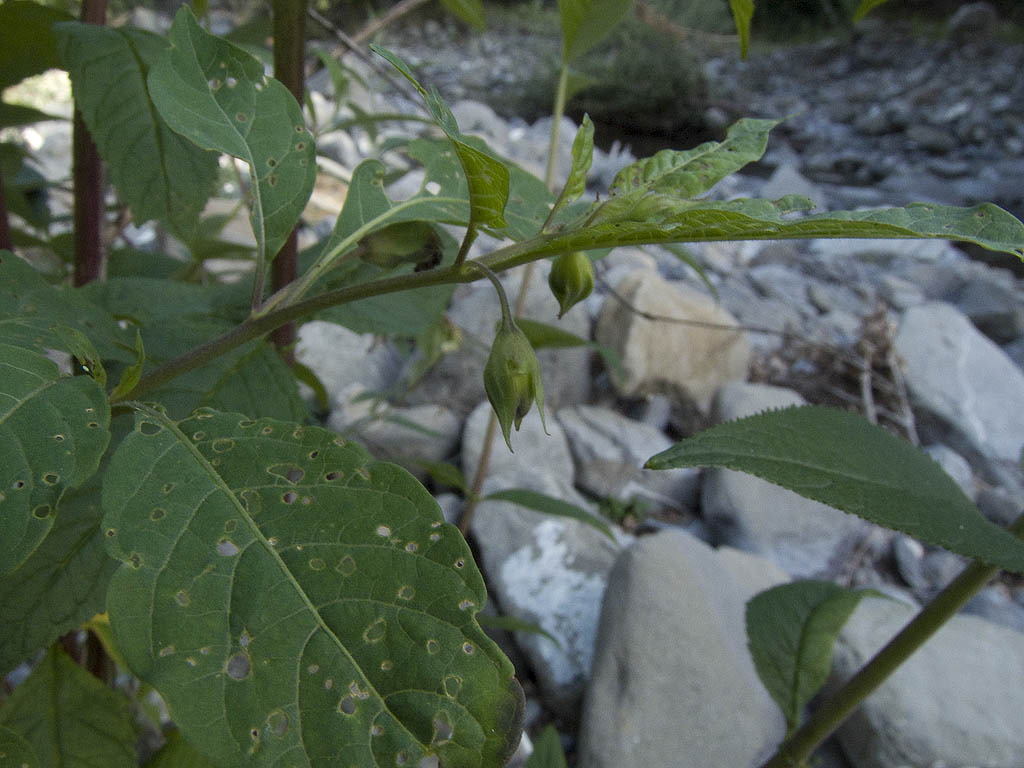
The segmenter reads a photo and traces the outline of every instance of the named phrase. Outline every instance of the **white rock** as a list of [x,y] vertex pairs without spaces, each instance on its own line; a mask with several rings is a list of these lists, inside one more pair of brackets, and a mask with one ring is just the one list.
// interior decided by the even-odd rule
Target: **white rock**
[[343,390],[351,384],[358,384],[369,390],[384,390],[394,382],[399,373],[401,360],[390,345],[380,343],[372,334],[357,334],[338,324],[322,321],[310,321],[299,327],[296,348],[296,359],[311,369],[317,376],[326,390],[329,403],[334,406]]

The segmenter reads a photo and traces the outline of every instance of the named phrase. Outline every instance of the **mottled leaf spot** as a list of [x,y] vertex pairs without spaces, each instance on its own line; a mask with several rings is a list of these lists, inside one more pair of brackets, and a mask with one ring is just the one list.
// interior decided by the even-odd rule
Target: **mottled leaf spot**
[[[130,555],[129,559],[132,565],[136,569],[141,568],[142,562],[142,558],[140,554],[136,552],[134,552]],[[108,536],[111,536],[111,531],[108,531]]]
[[430,527],[435,529],[441,527],[443,521],[437,520],[433,522],[432,522]]
[[273,547],[276,547],[279,542],[278,538],[273,536],[272,536],[267,539],[268,544]]
[[56,484],[60,481],[60,475],[56,473],[47,473],[43,475],[42,479],[45,484],[52,486]]
[[[153,436],[160,433],[164,428],[159,424],[147,421],[141,421],[137,427],[137,431],[146,436]],[[63,437],[55,435],[53,439],[63,439]]]
[[225,522],[224,527],[224,532],[231,533],[235,531],[237,527],[237,519],[230,519]]
[[278,177],[272,173],[268,178],[268,183],[270,187],[275,187],[278,181]]
[[345,439],[337,435],[332,441],[333,444],[339,447],[343,447],[348,443]]
[[0,503],[2,503],[5,499],[6,498],[4,494],[1,491],[0,494]]
[[41,520],[47,519],[50,515],[51,509],[50,505],[42,505],[35,507],[32,511],[33,516]]
[[324,682],[324,689],[326,690],[330,690],[332,689],[334,684],[332,678],[327,678]]
[[290,719],[286,712],[282,710],[275,710],[268,715],[266,723],[269,731],[272,735],[278,738],[283,738],[287,733],[290,727]]
[[443,688],[445,693],[448,697],[453,699],[457,697],[462,687],[462,678],[456,675],[447,675],[443,680]]
[[168,645],[161,649],[158,655],[161,657],[166,657],[175,654],[175,647],[172,645]]
[[360,700],[365,700],[369,698],[369,690],[361,689],[357,681],[351,681],[349,687],[349,691],[351,695]]
[[184,607],[190,605],[190,597],[187,591],[182,589],[175,593],[174,598],[175,602],[180,606]]
[[267,436],[273,433],[273,427],[269,426],[265,426],[265,427],[261,429],[261,434]]
[[235,116],[236,121],[242,123],[247,122],[247,117],[243,112],[238,112]]
[[271,168],[275,168],[277,164],[277,163],[276,159],[272,158],[268,158],[266,162],[267,166]]
[[305,506],[309,506],[311,505],[313,500],[312,497],[308,496],[303,496],[301,500],[301,504]]
[[231,450],[234,446],[234,440],[226,438],[222,438],[214,441],[211,447],[214,452],[221,453]]
[[87,427],[91,429],[94,429],[99,427],[99,423],[94,421],[91,421],[87,423]]
[[340,700],[337,708],[340,713],[347,715],[351,715],[355,713],[356,709],[356,702],[353,696],[347,695]]
[[459,610],[467,610],[471,608],[475,607],[475,603],[472,601],[467,599],[463,599],[459,604]]
[[308,454],[308,458],[311,460],[316,460],[319,456],[319,451],[317,450],[313,450]]
[[394,665],[391,660],[383,660],[380,665],[381,670],[385,672],[391,671],[393,669]]
[[335,568],[335,570],[344,576],[351,576],[356,570],[356,564],[354,559],[350,555],[346,555],[340,560]]
[[237,81],[235,77],[229,76],[225,79],[225,83],[229,88],[233,88],[237,85]]
[[371,476],[368,470],[364,467],[359,467],[361,468],[356,469],[356,473],[361,477],[368,482],[371,480]]
[[415,595],[416,591],[414,587],[410,585],[404,585],[398,590],[397,595],[398,599],[407,601],[412,599]]
[[324,570],[326,567],[326,562],[321,558],[312,558],[309,562],[310,569],[317,571]]
[[384,731],[383,727],[378,724],[372,725],[370,730],[371,736],[376,737],[382,735]]
[[297,142],[295,146],[296,151],[303,151],[305,148],[305,143],[303,142]]
[[383,525],[379,525],[376,529],[376,534],[381,537],[386,538],[390,536],[392,532],[390,527]]
[[440,764],[437,755],[431,755],[426,755],[417,763],[417,768],[439,768]]
[[237,555],[240,551],[236,544],[229,539],[223,539],[218,542],[217,549],[218,553],[222,556],[228,557]]
[[262,91],[264,87],[262,83],[258,82],[254,84],[254,88],[257,92],[261,92]]
[[456,569],[460,569],[464,568],[465,564],[465,563],[464,559],[460,558],[459,558],[453,564]]
[[291,484],[295,484],[301,481],[304,477],[304,471],[299,467],[292,464],[276,464],[267,468],[268,473],[285,480]]
[[225,671],[228,677],[235,680],[241,680],[246,678],[250,675],[251,669],[251,663],[248,656],[244,653],[239,652],[231,656],[227,661],[225,667]]
[[333,481],[339,479],[343,476],[343,473],[339,471],[333,471],[327,473],[324,477],[326,481]]
[[193,433],[192,438],[195,442],[201,441],[206,438],[206,433],[200,430]]
[[395,761],[396,765],[400,766],[408,764],[408,755],[405,751],[401,751],[396,754]]
[[243,630],[239,638],[239,645],[244,648],[248,646],[251,641],[251,637],[247,630]]
[[213,79],[208,80],[208,86],[211,91],[215,91],[219,90],[222,84],[220,80],[216,78],[211,78]]
[[320,665],[314,663],[307,666],[307,670],[308,674],[316,674],[320,669]]
[[282,497],[282,501],[286,504],[291,504],[298,500],[299,495],[293,491],[287,491]]
[[296,133],[301,133],[304,131],[304,127],[301,125],[296,125],[295,128]]
[[13,483],[12,486],[13,489],[18,490],[25,488],[26,484],[23,480],[18,480]]
[[362,635],[364,642],[371,644],[379,643],[385,638],[387,631],[387,624],[385,619],[380,617],[367,626]]
[[115,537],[117,533],[116,529],[112,528],[110,528],[106,530],[105,534],[107,538],[111,538]]
[[304,436],[305,430],[303,426],[298,426],[293,430],[292,435],[293,439],[300,440]]
[[197,660],[193,657],[189,656],[191,657],[186,657],[185,661],[188,666],[194,669],[198,664]]
[[475,651],[475,647],[469,642],[465,642],[462,647],[463,652],[468,655],[472,655]]
[[150,516],[151,521],[157,521],[161,519],[166,515],[166,511],[161,508],[157,507],[152,509]]
[[427,639],[425,646],[428,654],[432,655],[436,655],[440,650],[440,643],[435,639]]
[[447,712],[441,711],[435,715],[433,721],[434,735],[432,740],[432,744],[438,744],[452,740],[454,732],[454,727]]
[[262,507],[262,501],[260,495],[254,489],[245,489],[239,495],[243,505],[247,511],[250,517],[256,517],[261,513]]
[[211,651],[211,647],[209,646],[205,646],[200,648],[200,654],[204,656],[210,655]]
[[168,482],[163,486],[162,491],[166,495],[170,493],[174,489],[176,484],[172,482]]
[[411,542],[413,541],[407,543],[405,547],[405,551],[409,553],[414,553],[418,551],[419,546],[417,542]]
[[435,543],[439,541],[441,537],[440,534],[436,533],[432,533],[429,537],[430,541]]

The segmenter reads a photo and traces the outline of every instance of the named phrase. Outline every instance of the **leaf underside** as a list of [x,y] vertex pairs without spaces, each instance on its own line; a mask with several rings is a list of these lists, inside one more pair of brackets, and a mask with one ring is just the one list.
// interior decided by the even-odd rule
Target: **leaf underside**
[[188,740],[213,760],[229,764],[276,765],[286,755],[303,765],[413,766],[434,754],[444,766],[500,765],[517,741],[523,701],[510,664],[478,626],[473,616],[485,603],[485,588],[464,540],[455,528],[444,523],[434,500],[410,475],[393,465],[371,461],[363,449],[322,429],[204,410],[179,423],[141,405],[134,429],[114,455],[104,488],[105,530],[109,552],[122,563],[112,579],[107,603],[117,643],[135,673],[158,688]]
[[954,482],[928,455],[854,413],[816,406],[805,406],[762,413],[713,427],[650,458],[645,466],[652,469],[705,466],[723,467],[752,474],[814,500],[1006,570],[1024,574],[1024,542],[985,518]]

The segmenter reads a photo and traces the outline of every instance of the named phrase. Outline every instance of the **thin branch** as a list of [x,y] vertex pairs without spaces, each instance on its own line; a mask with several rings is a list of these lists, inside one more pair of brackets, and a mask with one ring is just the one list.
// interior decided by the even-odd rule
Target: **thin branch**
[[397,3],[386,13],[378,19],[371,22],[358,31],[353,37],[353,41],[358,45],[364,44],[379,31],[389,24],[430,0],[402,0]]

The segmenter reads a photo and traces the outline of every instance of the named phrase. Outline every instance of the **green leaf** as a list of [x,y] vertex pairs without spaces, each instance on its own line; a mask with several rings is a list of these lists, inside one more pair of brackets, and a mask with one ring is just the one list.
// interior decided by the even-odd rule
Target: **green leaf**
[[30,743],[16,732],[0,725],[0,768],[42,768],[42,765]]
[[281,81],[264,76],[263,64],[244,50],[202,30],[188,6],[181,7],[169,33],[171,48],[150,70],[148,78],[149,93],[157,109],[170,127],[202,148],[226,153],[245,161],[250,168],[252,207],[250,219],[262,259],[273,258],[288,238],[310,196],[316,176],[314,139],[305,126],[301,108]]
[[124,369],[117,385],[110,395],[111,400],[124,399],[126,395],[134,389],[141,377],[145,361],[145,352],[141,334],[137,327],[135,345],[136,361]]
[[889,1],[887,0],[861,0],[861,1],[855,12],[853,19],[854,23],[858,22],[866,16],[873,9]]
[[49,69],[62,67],[57,53],[55,39],[51,28],[54,23],[73,19],[65,12],[36,3],[16,0],[0,4],[0,91],[28,77],[41,73]]
[[779,585],[756,595],[746,605],[746,628],[749,648],[760,679],[785,716],[789,733],[799,725],[805,707],[824,685],[830,672],[834,644],[841,629],[864,596],[880,594],[871,590],[850,591],[830,582],[808,580]]
[[102,387],[106,386],[107,376],[98,352],[87,336],[75,328],[58,324],[51,329],[61,342],[60,348],[70,353],[81,370],[95,380]]
[[18,104],[9,104],[5,102],[0,102],[0,128],[22,126],[50,120],[59,120],[64,118],[43,112],[35,108]]
[[77,628],[96,614],[104,611],[107,585],[116,564],[104,553],[104,538],[99,528],[102,513],[98,478],[94,477],[85,488],[67,492],[58,505],[53,527],[34,553],[9,575],[0,581],[0,623],[5,629],[0,635],[0,676],[62,635]]
[[42,350],[64,348],[64,343],[53,329],[57,326],[68,326],[85,334],[94,345],[103,359],[131,360],[120,342],[128,336],[119,329],[110,313],[90,302],[81,291],[66,287],[51,286],[25,261],[8,251],[0,251],[0,337],[6,343]]
[[486,26],[483,4],[480,0],[441,0],[442,5],[451,13],[480,31],[484,30]]
[[56,508],[67,489],[80,486],[96,471],[109,439],[109,409],[104,391],[96,381],[86,376],[60,376],[58,366],[41,354],[24,348],[0,343],[0,528],[4,533],[4,545],[0,550],[0,576],[6,576],[27,560],[38,547],[53,525]]
[[415,460],[416,465],[424,468],[432,479],[437,483],[457,489],[464,494],[468,494],[469,488],[467,481],[460,468],[449,462],[436,462],[421,460]]
[[706,142],[693,149],[682,151],[664,149],[650,157],[639,160],[620,171],[612,182],[609,192],[613,195],[650,191],[664,193],[679,198],[693,198],[709,189],[720,180],[762,157],[766,148],[770,131],[782,121],[744,118],[733,124],[727,131],[726,139],[721,142]]
[[560,16],[563,41],[562,50],[562,62],[567,64],[580,57],[607,37],[621,22],[632,7],[632,0],[559,0],[558,4]]
[[[727,201],[685,201],[653,192],[634,200],[627,196],[615,198],[595,208],[591,216],[597,223],[578,222],[560,232],[542,236],[529,244],[533,254],[556,254],[568,250],[588,250],[605,247],[661,243],[742,240],[830,238],[887,238],[900,239],[933,238],[971,242],[990,250],[1009,253],[1024,260],[1024,224],[1003,209],[988,203],[968,208],[960,208],[918,203],[902,208],[831,212],[796,218],[785,218],[785,210],[770,201],[751,199]],[[628,199],[631,206],[615,208],[615,203]]]
[[808,406],[767,412],[716,426],[649,458],[646,469],[713,466],[748,472],[809,498],[986,563],[1018,573],[1024,572],[1024,542],[985,518],[950,477],[930,457],[856,414],[817,406]]
[[179,731],[173,730],[167,736],[166,743],[152,759],[145,764],[145,768],[217,768],[216,764],[210,761],[185,740]]
[[607,523],[600,518],[573,504],[541,493],[524,489],[509,489],[489,494],[482,501],[507,501],[549,515],[571,518],[595,528],[616,543],[615,537]]
[[544,729],[534,744],[534,751],[527,760],[524,768],[566,768],[566,760],[558,732],[554,726],[549,724]]
[[214,189],[218,170],[217,153],[204,151],[172,130],[154,107],[146,87],[147,72],[169,48],[167,42],[158,36],[137,30],[121,29],[76,22],[67,22],[55,26],[61,57],[72,77],[76,103],[104,160],[112,182],[131,209],[136,224],[153,219],[166,224],[178,238],[187,241],[195,235],[200,214]]
[[103,489],[108,552],[121,562],[108,592],[108,608],[117,643],[135,673],[158,689],[188,740],[210,758],[225,765],[278,765],[283,760],[331,760],[363,766],[414,765],[434,754],[445,767],[501,765],[517,744],[524,702],[511,665],[473,618],[486,601],[486,589],[466,543],[455,528],[444,523],[434,499],[404,469],[371,460],[362,448],[322,429],[204,410],[177,424],[151,408],[139,406],[135,430],[116,451]]
[[435,120],[451,141],[462,165],[469,188],[470,220],[468,225],[471,230],[480,225],[500,229],[508,226],[503,214],[509,195],[510,173],[503,163],[483,150],[467,142],[459,130],[454,116],[440,95],[433,89],[428,93],[417,80],[407,65],[395,53],[371,44],[371,50],[385,58],[404,76],[412,83],[421,94],[428,109]]
[[135,768],[137,761],[134,745],[135,737],[127,698],[111,689],[69,658],[63,651],[51,647],[26,681],[16,688],[0,711],[0,724],[22,736],[40,757],[40,765],[66,768]]
[[750,29],[751,22],[754,12],[754,0],[729,0],[732,13],[740,40],[742,58],[746,59],[749,47]]
[[520,631],[543,636],[548,639],[561,650],[562,646],[558,639],[540,626],[536,624],[514,616],[485,614],[481,613],[476,617],[480,626],[512,632]]
[[594,126],[588,115],[585,114],[572,146],[572,163],[569,175],[565,185],[554,205],[551,212],[551,218],[566,205],[578,199],[586,190],[586,176],[592,163],[593,149]]

